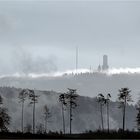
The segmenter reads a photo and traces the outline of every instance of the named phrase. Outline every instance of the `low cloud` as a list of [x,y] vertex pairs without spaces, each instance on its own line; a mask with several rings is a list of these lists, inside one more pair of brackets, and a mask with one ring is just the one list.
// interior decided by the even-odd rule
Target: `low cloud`
[[55,56],[51,56],[47,58],[46,58],[39,56],[33,56],[30,52],[26,51],[23,49],[18,49],[14,54],[12,58],[13,58],[14,62],[14,67],[15,65],[16,72],[25,74],[34,73],[38,74],[43,73],[49,73],[54,72],[58,69],[57,68],[55,61]]

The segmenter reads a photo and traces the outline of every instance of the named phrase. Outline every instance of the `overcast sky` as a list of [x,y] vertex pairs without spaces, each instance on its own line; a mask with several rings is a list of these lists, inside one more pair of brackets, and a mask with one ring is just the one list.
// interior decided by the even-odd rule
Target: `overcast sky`
[[0,73],[11,73],[19,71],[39,72],[71,69],[75,68],[75,48],[79,47],[79,68],[89,68],[90,64],[95,69],[102,61],[102,55],[106,53],[109,57],[109,63],[110,67],[139,67],[140,65],[140,1],[122,1],[116,2],[115,0],[105,1],[79,1],[81,0],[74,1],[70,0],[62,1],[57,0],[53,1],[43,1],[39,0],[33,1],[11,1],[4,1],[0,1]]

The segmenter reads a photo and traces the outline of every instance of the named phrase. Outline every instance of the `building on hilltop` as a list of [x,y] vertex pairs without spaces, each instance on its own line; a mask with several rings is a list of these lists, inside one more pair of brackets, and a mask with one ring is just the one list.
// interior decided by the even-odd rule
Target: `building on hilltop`
[[103,66],[99,65],[97,70],[99,71],[97,72],[106,71],[109,69],[108,62],[108,56],[107,55],[103,55],[103,65],[101,65]]
[[109,66],[108,65],[108,56],[107,55],[103,55],[103,61],[102,70],[104,71],[108,70]]

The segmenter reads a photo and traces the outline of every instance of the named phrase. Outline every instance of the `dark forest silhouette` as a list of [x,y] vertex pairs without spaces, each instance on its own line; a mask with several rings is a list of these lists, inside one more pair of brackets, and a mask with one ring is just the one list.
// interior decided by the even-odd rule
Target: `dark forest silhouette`
[[[65,93],[59,93],[59,95],[58,102],[61,104],[60,111],[62,115],[62,127],[63,132],[52,132],[47,129],[49,120],[52,116],[52,115],[46,102],[43,108],[44,116],[44,124],[40,123],[37,127],[36,124],[36,118],[35,116],[36,112],[36,108],[38,101],[41,97],[41,95],[37,95],[33,89],[24,89],[19,92],[19,97],[18,95],[19,102],[21,106],[21,129],[17,134],[19,137],[20,133],[24,134],[24,136],[27,136],[27,132],[28,133],[33,136],[34,135],[42,135],[42,137],[48,136],[52,137],[56,136],[60,137],[65,137],[65,136],[73,138],[73,136],[81,137],[83,135],[88,137],[92,137],[92,136],[96,138],[96,134],[98,136],[99,133],[109,136],[113,137],[112,135],[113,133],[116,137],[121,134],[121,136],[125,134],[129,135],[130,134],[132,133],[131,131],[125,130],[125,126],[126,108],[128,103],[133,101],[132,100],[131,95],[131,90],[128,88],[122,88],[117,91],[119,91],[118,96],[118,107],[123,110],[122,111],[122,117],[123,115],[122,122],[122,128],[121,128],[117,131],[118,130],[115,131],[110,129],[110,122],[109,118],[110,118],[109,106],[111,99],[111,94],[109,93],[105,95],[101,93],[97,95],[97,101],[99,105],[98,111],[100,112],[101,124],[101,131],[100,129],[94,132],[92,130],[88,131],[85,130],[85,133],[77,135],[76,134],[72,134],[72,122],[76,114],[73,114],[73,110],[78,106],[77,101],[78,97],[77,90],[68,88],[68,91]],[[10,124],[10,120],[13,119],[9,116],[8,111],[8,109],[3,107],[3,99],[1,95],[0,97],[0,129],[2,134],[3,132],[3,135],[8,133],[9,135],[14,134],[12,135],[16,136],[16,132],[12,132],[12,134],[9,130],[8,127]],[[27,124],[25,128],[24,123],[24,112],[24,102],[27,100],[32,106],[32,126],[31,124]],[[138,112],[136,119],[137,123],[137,128],[139,132],[140,130],[140,100],[137,104],[136,108]],[[69,122],[69,132],[66,132],[66,122]],[[65,114],[66,110],[69,114],[69,120],[65,118]],[[140,136],[140,133],[137,132],[133,132],[137,134],[137,136]],[[102,114],[106,111],[106,117]],[[106,124],[106,127],[103,125]]]

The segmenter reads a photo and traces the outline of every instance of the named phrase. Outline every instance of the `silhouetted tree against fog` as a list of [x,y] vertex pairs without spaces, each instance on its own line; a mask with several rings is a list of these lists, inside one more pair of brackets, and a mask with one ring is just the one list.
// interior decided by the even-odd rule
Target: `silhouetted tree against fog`
[[127,103],[132,101],[131,95],[130,94],[131,90],[128,89],[130,88],[121,88],[119,91],[118,98],[120,102],[120,104],[119,108],[122,108],[123,110],[123,131],[125,131],[125,121],[126,107]]
[[140,100],[139,100],[136,106],[136,108],[138,112],[136,117],[137,127],[138,131],[140,131]]
[[8,112],[7,108],[2,107],[3,103],[3,99],[1,95],[0,96],[0,129],[1,133],[3,131],[8,131],[8,126],[10,123],[10,119],[11,119],[7,112]]
[[18,99],[19,97],[19,101],[22,105],[22,109],[21,122],[21,130],[23,134],[24,128],[24,103],[26,98],[28,94],[28,91],[25,89],[23,89],[19,94]]
[[44,110],[44,114],[45,126],[45,133],[47,133],[47,131],[48,121],[51,116],[50,110],[49,109],[47,105],[45,105],[43,109]]
[[108,132],[109,134],[109,104],[111,96],[108,92],[106,99],[105,97],[105,102],[107,110],[107,120]]
[[76,89],[72,89],[68,88],[68,91],[66,95],[67,102],[69,106],[69,112],[70,118],[69,116],[70,122],[70,134],[72,134],[72,125],[73,115],[73,111],[72,113],[73,109],[75,109],[77,106],[76,100],[78,96],[76,93]]
[[33,90],[28,89],[29,93],[29,99],[31,100],[30,103],[31,104],[33,104],[33,135],[35,132],[35,104],[38,103],[38,97],[40,96],[36,95],[35,96],[35,91]]
[[64,107],[67,105],[66,100],[66,95],[67,94],[63,93],[59,95],[59,102],[61,102],[62,113],[62,117],[63,127],[63,132],[65,135],[65,111],[64,113],[65,109]]
[[101,120],[102,131],[103,129],[104,131],[104,127],[103,116],[103,106],[105,103],[105,99],[104,95],[100,93],[99,95],[98,93],[97,100],[100,106]]

